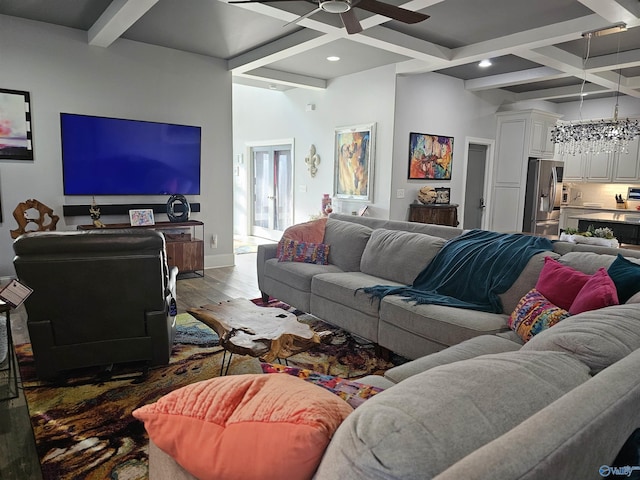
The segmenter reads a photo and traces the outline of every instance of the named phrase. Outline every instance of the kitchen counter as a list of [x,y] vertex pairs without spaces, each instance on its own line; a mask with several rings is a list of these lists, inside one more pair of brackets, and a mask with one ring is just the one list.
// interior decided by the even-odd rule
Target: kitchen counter
[[627,210],[607,211],[601,210],[600,212],[594,213],[571,215],[568,217],[572,219],[602,222],[609,222],[616,223],[633,224],[635,225],[640,224],[640,210],[633,213]]

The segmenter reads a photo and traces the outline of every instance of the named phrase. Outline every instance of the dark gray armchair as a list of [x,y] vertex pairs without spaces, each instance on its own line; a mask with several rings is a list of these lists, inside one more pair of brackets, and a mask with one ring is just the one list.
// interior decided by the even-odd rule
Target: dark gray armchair
[[18,279],[34,290],[25,303],[28,318],[27,323],[38,377],[42,379],[55,379],[65,371],[81,367],[102,366],[125,362],[145,362],[149,366],[168,364],[175,330],[175,317],[170,314],[169,305],[175,294],[177,268],[167,268],[164,236],[159,232],[143,229],[36,232],[20,236],[14,242],[14,265]]

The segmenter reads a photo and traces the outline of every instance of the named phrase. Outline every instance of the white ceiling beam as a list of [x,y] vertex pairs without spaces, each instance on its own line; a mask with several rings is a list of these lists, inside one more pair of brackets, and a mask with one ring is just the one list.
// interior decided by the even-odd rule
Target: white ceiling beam
[[427,62],[437,61],[440,62],[448,60],[451,55],[451,50],[447,48],[398,32],[382,26],[376,26],[364,30],[361,34],[351,36],[349,40],[365,44],[401,55]]
[[160,0],[113,0],[110,4],[92,26],[88,29],[88,43],[93,46],[108,47],[154,6]]
[[587,60],[587,70],[590,72],[604,71],[614,69],[622,69],[640,66],[640,49],[636,49],[602,56],[594,57]]
[[314,90],[324,90],[327,86],[327,81],[322,79],[270,69],[265,67],[262,67],[245,73],[233,75],[264,81],[270,83]]
[[569,77],[567,73],[548,67],[540,67],[509,73],[495,75],[468,80],[465,80],[465,89],[469,91],[477,91],[501,88],[508,86],[518,85]]
[[334,35],[320,35],[315,31],[307,29],[303,29],[297,31],[292,34],[228,60],[227,65],[229,70],[234,74],[242,74],[289,57],[293,55],[296,55],[331,42],[341,37]]
[[[515,97],[515,101],[540,100],[551,100],[555,99],[576,97],[576,100],[579,100],[581,90],[580,85],[559,87],[533,91],[518,93]],[[594,84],[585,84],[582,92],[588,95],[593,94],[605,93],[614,91],[615,90]]]
[[612,24],[623,22],[630,27],[639,25],[638,19],[635,15],[620,4],[614,0],[577,0],[582,4],[591,10],[595,13],[608,21]]

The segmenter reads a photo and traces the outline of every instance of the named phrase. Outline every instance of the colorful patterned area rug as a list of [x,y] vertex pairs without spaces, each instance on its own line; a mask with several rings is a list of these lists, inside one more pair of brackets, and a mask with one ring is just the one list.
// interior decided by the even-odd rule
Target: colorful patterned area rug
[[[78,371],[61,386],[38,381],[35,375],[31,346],[27,344],[17,345],[16,350],[44,480],[75,479],[97,480],[108,479],[142,480],[148,478],[147,446],[148,439],[142,423],[132,417],[131,412],[140,406],[151,403],[172,390],[219,375],[223,352],[215,332],[188,314],[180,314],[178,318],[178,334],[169,365],[152,369],[143,378],[140,365],[116,365],[109,374],[95,370]],[[377,357],[373,346],[343,331],[277,301],[272,301],[266,306],[283,308],[297,314],[299,320],[310,325],[316,331],[332,330],[333,334],[331,342],[317,347],[310,351],[290,357],[287,362],[291,365],[345,378],[357,378],[368,374],[379,373],[406,360],[400,357],[392,357],[390,362]],[[229,374],[262,373],[259,360],[252,357],[233,355]]]

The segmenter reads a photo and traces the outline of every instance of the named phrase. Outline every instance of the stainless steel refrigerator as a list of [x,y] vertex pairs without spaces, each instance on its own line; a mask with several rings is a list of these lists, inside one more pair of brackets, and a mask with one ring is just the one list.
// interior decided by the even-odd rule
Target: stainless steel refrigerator
[[526,191],[523,221],[523,231],[539,235],[552,236],[559,235],[559,222],[562,193],[563,162],[554,160],[538,159],[530,158],[528,165]]

